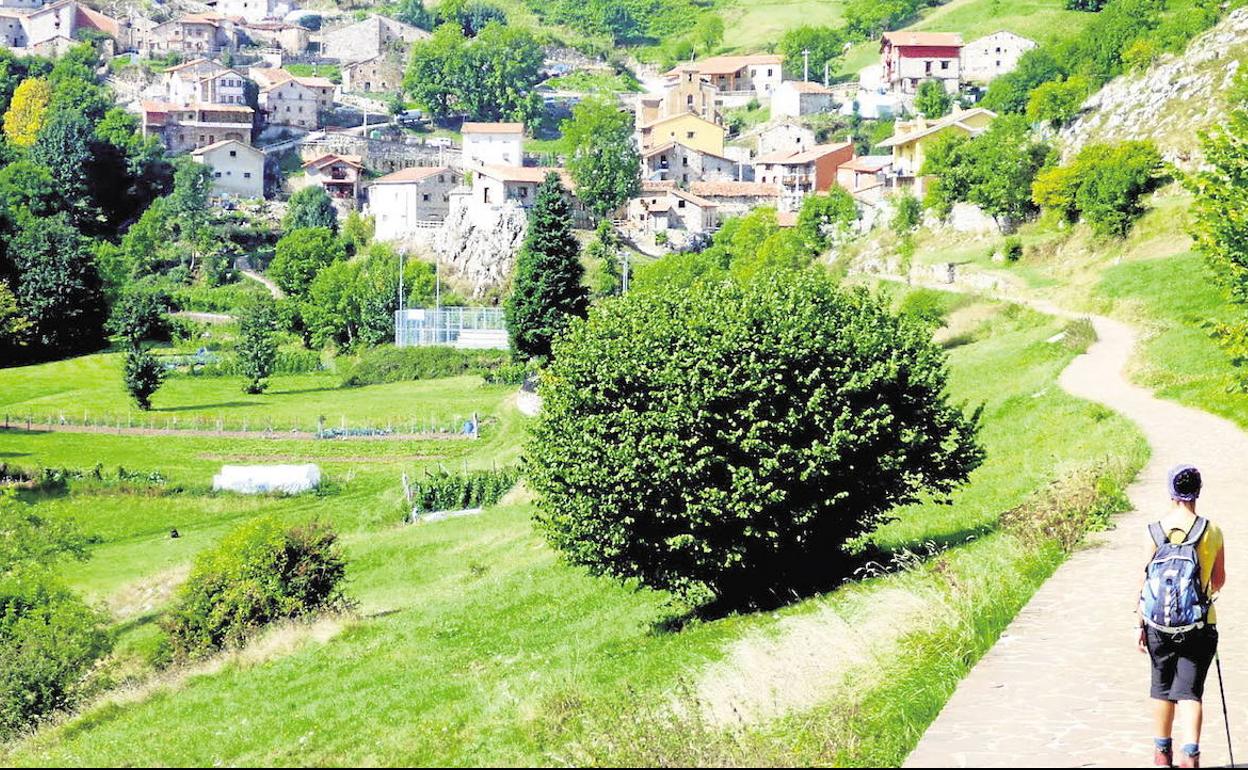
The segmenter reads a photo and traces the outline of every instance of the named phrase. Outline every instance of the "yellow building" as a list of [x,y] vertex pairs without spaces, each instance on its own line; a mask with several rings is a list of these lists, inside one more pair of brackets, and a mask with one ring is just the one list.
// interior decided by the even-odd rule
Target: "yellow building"
[[693,149],[723,157],[726,131],[724,127],[692,113],[685,113],[659,118],[648,123],[640,124],[637,129],[639,149],[643,152],[669,142],[677,142]]
[[928,150],[940,137],[956,133],[972,136],[982,133],[997,115],[991,111],[983,108],[973,108],[952,114],[936,121],[928,122],[921,116],[909,121],[897,121],[894,136],[880,143],[880,148],[890,148],[892,153],[892,169],[901,184],[914,184],[916,195],[923,195],[923,180],[919,175]]

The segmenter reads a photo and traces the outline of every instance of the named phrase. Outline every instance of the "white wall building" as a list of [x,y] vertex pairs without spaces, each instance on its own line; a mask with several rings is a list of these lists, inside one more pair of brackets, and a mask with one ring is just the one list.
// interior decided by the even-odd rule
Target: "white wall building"
[[522,162],[524,123],[479,123],[467,122],[461,128],[463,143],[463,164],[465,168],[470,169],[486,166],[520,166]]
[[777,86],[772,95],[771,106],[771,119],[781,117],[794,117],[831,112],[835,106],[833,90],[819,83],[803,81],[784,81]]
[[209,2],[216,12],[224,15],[243,18],[249,21],[257,22],[269,19],[280,19],[298,7],[292,0],[215,0],[215,3]]
[[962,79],[984,85],[997,77],[1012,71],[1017,67],[1019,59],[1027,51],[1038,46],[1035,41],[1008,31],[1002,30],[970,42],[963,47],[961,54]]
[[450,192],[463,183],[463,173],[445,166],[435,167],[412,167],[376,179],[368,188],[368,210],[375,218],[375,237],[379,240],[400,240],[406,238],[416,230],[444,220],[450,211]]
[[194,161],[209,166],[213,172],[213,194],[218,195],[230,195],[248,198],[262,198],[264,194],[264,175],[265,155],[262,151],[236,140],[225,140],[193,151],[191,155]]

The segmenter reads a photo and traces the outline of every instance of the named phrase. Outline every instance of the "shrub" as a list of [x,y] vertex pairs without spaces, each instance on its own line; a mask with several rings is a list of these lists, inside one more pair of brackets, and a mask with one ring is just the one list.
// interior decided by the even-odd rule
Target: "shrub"
[[1112,514],[1131,509],[1131,505],[1123,489],[1133,474],[1129,469],[1118,464],[1104,462],[1079,468],[1034,493],[1020,505],[1001,515],[1001,527],[1032,547],[1051,541],[1067,552],[1079,544],[1087,532],[1107,529]]
[[385,345],[366,350],[355,363],[343,380],[343,387],[356,387],[365,385],[459,376],[471,373],[487,372],[509,362],[507,351],[481,350],[461,350],[445,346],[401,347]]
[[1002,248],[1002,253],[1006,261],[1011,262],[1017,262],[1023,256],[1023,245],[1021,239],[1016,236],[1010,236],[1004,240]]
[[1032,183],[1031,193],[1034,203],[1059,212],[1071,222],[1081,216],[1098,235],[1124,237],[1144,210],[1140,200],[1164,178],[1162,158],[1153,143],[1142,141],[1128,141],[1116,144],[1092,144],[1085,146],[1069,165],[1045,169]]
[[459,473],[451,473],[443,469],[436,473],[427,473],[425,477],[410,485],[412,513],[487,507],[495,504],[518,482],[520,473],[516,467],[483,471],[474,471]]
[[587,320],[571,324],[542,383],[543,409],[527,444],[528,476],[540,502],[535,521],[547,540],[571,561],[591,571],[701,598],[737,601],[782,587],[822,584],[846,573],[848,543],[876,527],[894,506],[954,489],[983,459],[976,438],[978,415],[967,416],[945,399],[946,367],[926,325],[889,313],[880,300],[862,291],[842,292],[830,277],[810,272],[777,274],[745,284],[720,283],[634,293],[598,305]]
[[53,711],[69,707],[90,689],[88,678],[92,665],[110,650],[111,640],[105,629],[105,618],[70,590],[56,576],[51,566],[65,558],[85,558],[87,539],[70,527],[40,519],[7,493],[0,493],[0,740],[7,740]]
[[907,192],[898,196],[894,201],[894,213],[890,223],[891,228],[897,235],[906,235],[918,227],[922,219],[922,205],[913,194]]
[[262,517],[249,522],[228,533],[217,546],[200,554],[186,583],[180,588],[174,607],[162,623],[173,660],[190,660],[229,647],[242,645],[256,630],[275,621],[305,617],[321,611],[344,609],[350,604],[342,592],[346,563],[335,532],[328,525],[316,522],[288,528],[273,517]]
[[124,379],[126,387],[137,406],[145,411],[151,408],[151,398],[165,380],[165,368],[149,351],[134,346],[126,352],[124,367]]
[[267,381],[273,372],[276,362],[278,349],[275,332],[277,315],[273,300],[267,296],[255,298],[244,306],[239,317],[240,335],[237,351],[238,365],[245,379],[244,392],[251,394],[262,393],[267,387]]

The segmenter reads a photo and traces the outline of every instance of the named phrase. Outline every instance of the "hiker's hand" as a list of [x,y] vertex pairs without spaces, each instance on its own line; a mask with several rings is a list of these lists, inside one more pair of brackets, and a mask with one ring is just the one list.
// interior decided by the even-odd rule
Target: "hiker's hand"
[[1147,646],[1146,631],[1142,626],[1138,631],[1137,644],[1137,649],[1142,653],[1147,654],[1148,650]]

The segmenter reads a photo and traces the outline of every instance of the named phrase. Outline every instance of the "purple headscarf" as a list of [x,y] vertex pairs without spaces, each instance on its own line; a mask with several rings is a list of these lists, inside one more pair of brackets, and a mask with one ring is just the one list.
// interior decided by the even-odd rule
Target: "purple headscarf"
[[1168,488],[1170,496],[1173,500],[1183,502],[1193,502],[1199,497],[1202,486],[1202,479],[1199,470],[1190,464],[1180,464],[1171,469],[1168,475]]

